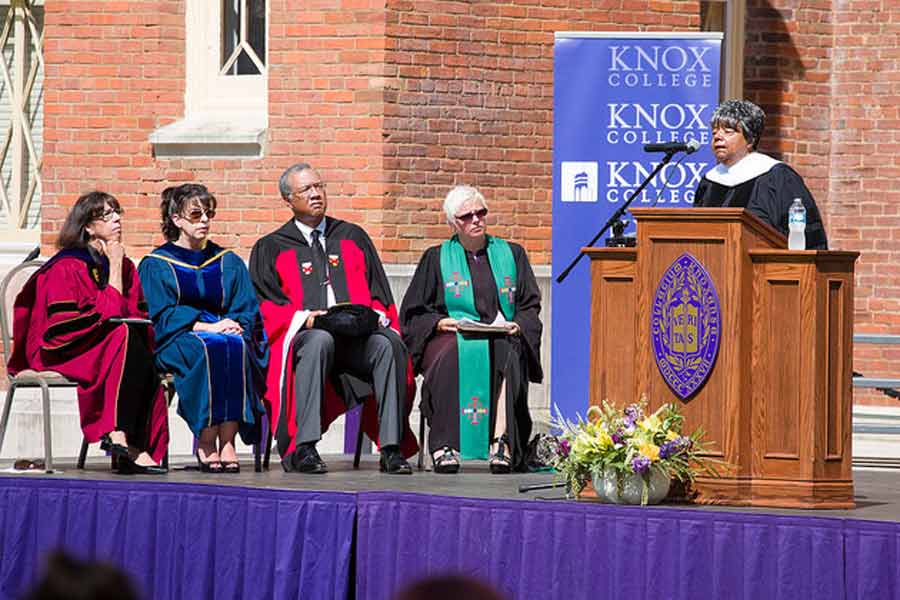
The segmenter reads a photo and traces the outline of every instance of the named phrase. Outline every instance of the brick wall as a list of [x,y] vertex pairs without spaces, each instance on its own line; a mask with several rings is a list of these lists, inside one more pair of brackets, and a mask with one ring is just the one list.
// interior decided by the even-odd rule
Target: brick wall
[[[860,251],[856,281],[855,332],[900,333],[900,189],[896,183],[900,170],[900,102],[900,77],[896,75],[900,53],[900,7],[888,3],[865,1],[822,2],[814,0],[751,0],[748,4],[745,79],[745,94],[767,110],[769,127],[761,148],[789,162],[803,175],[822,209],[832,249]],[[854,353],[854,369],[868,376],[900,377],[900,348],[857,346]],[[897,406],[897,402],[877,393],[856,392],[858,402]]]
[[269,147],[262,160],[155,160],[148,138],[152,131],[183,116],[184,74],[184,2],[102,1],[91,2],[49,2],[46,7],[46,127],[44,181],[43,242],[47,253],[69,207],[81,192],[97,187],[114,193],[126,207],[125,236],[131,255],[139,256],[160,242],[156,210],[161,189],[188,180],[205,182],[220,199],[221,210],[213,231],[218,242],[247,254],[254,241],[289,216],[279,202],[276,179],[284,167],[301,158],[319,166],[328,182],[333,215],[364,223],[388,262],[414,263],[423,248],[446,236],[438,211],[439,200],[451,184],[467,182],[484,188],[498,221],[508,224],[496,232],[524,241],[537,263],[549,262],[552,107],[552,47],[554,30],[695,29],[699,21],[697,3],[644,1],[595,3],[573,0],[486,2],[344,0],[324,3],[275,0],[270,5]]
[[594,30],[697,30],[700,12],[696,2],[545,0],[509,2],[480,2],[390,0],[387,25],[388,71],[385,114],[385,169],[389,188],[384,217],[385,246],[401,262],[415,262],[425,248],[446,237],[449,230],[439,209],[444,194],[452,184],[467,183],[481,188],[491,208],[492,232],[522,242],[536,264],[550,262],[553,66],[553,31]]
[[154,159],[148,138],[153,131],[184,116],[184,1],[58,1],[46,4],[45,52],[46,66],[43,244],[45,253],[51,252],[55,236],[69,207],[81,192],[98,187],[116,195],[126,209],[124,234],[130,255],[139,257],[160,243],[158,210],[159,194],[167,186],[188,181],[205,182],[218,197],[220,208],[213,232],[217,241],[246,255],[256,239],[289,218],[277,190],[277,178],[285,167],[301,159],[319,166],[330,185],[333,215],[374,224],[384,201],[382,166],[382,137],[384,41],[384,3],[356,1],[317,3],[282,0],[270,2],[269,146],[265,158],[240,160]]

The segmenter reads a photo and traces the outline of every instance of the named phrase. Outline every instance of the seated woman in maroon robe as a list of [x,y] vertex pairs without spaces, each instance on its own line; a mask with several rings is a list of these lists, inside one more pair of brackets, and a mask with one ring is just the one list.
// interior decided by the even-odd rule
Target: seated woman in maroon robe
[[411,355],[415,372],[424,374],[421,409],[430,423],[429,447],[437,473],[457,473],[461,459],[488,459],[492,473],[504,473],[525,468],[525,451],[532,425],[527,403],[529,381],[541,382],[540,345],[542,326],[539,316],[541,296],[525,250],[519,245],[486,234],[487,205],[480,191],[468,186],[457,186],[445,197],[444,210],[453,233],[451,239],[424,252],[403,301],[400,316],[402,335]]
[[147,319],[147,312],[137,271],[125,254],[121,241],[121,208],[114,196],[96,191],[81,196],[68,214],[58,239],[60,250],[32,276],[16,299],[14,311],[14,345],[8,371],[17,374],[27,369],[55,371],[76,382],[82,430],[88,442],[101,442],[101,448],[119,456],[119,472],[157,474],[167,471],[159,466],[168,446],[167,408],[153,360],[151,331],[146,324],[124,322],[130,319]]

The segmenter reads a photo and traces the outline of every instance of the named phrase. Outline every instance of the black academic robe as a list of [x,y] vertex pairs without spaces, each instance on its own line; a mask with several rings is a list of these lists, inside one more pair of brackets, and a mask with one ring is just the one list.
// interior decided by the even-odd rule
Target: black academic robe
[[[271,351],[267,377],[266,402],[273,428],[278,438],[278,446],[287,455],[295,450],[297,430],[294,378],[294,366],[289,359],[291,339],[287,335],[297,311],[324,309],[321,299],[321,283],[327,276],[317,272],[311,249],[292,219],[280,228],[257,241],[250,255],[250,274],[260,301],[260,308]],[[390,322],[389,326],[399,332],[397,311],[384,269],[370,238],[361,227],[345,221],[327,217],[325,234],[329,276],[336,302],[365,305],[384,314]],[[322,431],[340,414],[363,401],[363,426],[368,436],[377,442],[378,424],[375,402],[364,402],[371,397],[371,387],[346,374],[340,374],[327,386],[322,413]],[[409,457],[419,449],[408,425],[408,417],[415,395],[415,381],[410,367],[406,374],[408,396],[400,451]]]
[[801,198],[807,212],[806,241],[806,249],[828,249],[827,239],[820,213],[812,195],[797,172],[784,163],[777,163],[767,172],[731,187],[713,181],[705,176],[699,183],[695,192],[694,207],[721,207],[744,208],[786,236],[789,234],[788,223],[788,211],[795,198]]
[[[444,284],[440,266],[441,245],[427,249],[419,263],[402,303],[400,321],[403,338],[410,352],[416,374],[424,374],[421,409],[430,422],[429,449],[432,453],[445,445],[459,449],[459,385],[456,334],[438,333],[436,329],[438,321],[449,316],[444,299]],[[531,420],[527,406],[528,382],[540,383],[543,378],[540,349],[542,326],[539,316],[541,301],[540,291],[525,250],[520,245],[509,242],[517,270],[514,319],[522,332],[515,336],[492,337],[491,348],[492,399],[491,414],[496,415],[501,382],[506,380],[506,396],[507,434],[509,438],[514,467],[524,468],[524,456],[531,430]],[[500,309],[496,284],[492,276],[486,253],[481,251],[475,254],[466,252],[477,310],[483,322],[492,322]],[[495,429],[495,422],[491,427],[491,437]]]

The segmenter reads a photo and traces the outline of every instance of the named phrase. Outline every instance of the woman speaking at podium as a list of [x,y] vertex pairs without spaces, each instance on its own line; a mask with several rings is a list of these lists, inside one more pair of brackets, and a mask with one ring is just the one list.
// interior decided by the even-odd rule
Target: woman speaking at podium
[[706,173],[698,185],[694,201],[694,207],[719,207],[744,208],[786,236],[788,235],[788,212],[794,198],[800,198],[806,210],[806,224],[805,237],[807,249],[827,249],[827,238],[818,208],[811,194],[798,173],[784,163],[757,151],[764,126],[765,114],[760,107],[746,100],[727,100],[717,107],[711,119],[712,149],[718,164]]

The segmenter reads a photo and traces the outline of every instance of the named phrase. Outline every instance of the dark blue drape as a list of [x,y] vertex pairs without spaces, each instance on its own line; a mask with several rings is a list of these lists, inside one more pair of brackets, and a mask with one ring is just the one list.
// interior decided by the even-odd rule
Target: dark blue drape
[[0,598],[16,598],[38,577],[45,553],[60,546],[82,557],[107,560],[126,568],[147,599],[158,599],[325,598],[347,598],[356,502],[353,494],[253,489],[226,486],[106,481],[80,481],[52,478],[31,479],[21,477],[0,479]]

